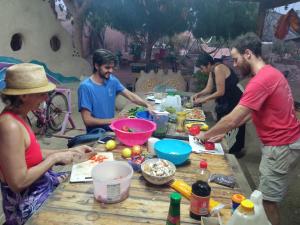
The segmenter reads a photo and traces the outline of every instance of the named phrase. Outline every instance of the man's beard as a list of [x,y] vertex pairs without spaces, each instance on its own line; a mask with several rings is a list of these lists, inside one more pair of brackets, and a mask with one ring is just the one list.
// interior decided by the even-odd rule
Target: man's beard
[[[104,74],[100,72],[98,72],[99,77],[106,81],[109,79],[109,74],[111,73]],[[104,76],[107,75],[108,74],[108,76]]]
[[251,67],[249,63],[245,60],[243,60],[243,61],[239,67],[238,69],[240,73],[240,76],[243,78],[250,76],[251,76]]

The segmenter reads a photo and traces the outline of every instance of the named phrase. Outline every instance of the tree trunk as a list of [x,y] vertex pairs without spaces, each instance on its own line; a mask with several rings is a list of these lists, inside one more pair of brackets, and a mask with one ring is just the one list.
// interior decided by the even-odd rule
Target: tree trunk
[[148,42],[146,44],[146,59],[145,57],[146,63],[150,63],[152,52],[152,48],[156,41],[156,39],[151,37],[149,37]]
[[84,14],[85,12],[91,4],[91,0],[86,0],[82,2],[74,0],[64,0],[64,2],[67,8],[71,13],[73,17],[74,31],[73,36],[73,42],[75,46],[78,50],[78,56],[83,56],[83,45],[82,41]]
[[78,49],[79,56],[83,56],[84,55],[83,48],[82,36],[83,34],[83,22],[79,16],[79,18],[75,18],[74,16],[74,21],[73,38],[74,47]]

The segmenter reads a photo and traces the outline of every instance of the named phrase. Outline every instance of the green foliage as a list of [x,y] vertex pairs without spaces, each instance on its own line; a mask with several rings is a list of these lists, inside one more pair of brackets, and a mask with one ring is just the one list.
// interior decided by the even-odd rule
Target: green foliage
[[101,1],[96,1],[101,9],[105,11],[109,16],[108,21],[109,26],[131,36],[135,41],[141,43],[146,52],[147,56],[151,53],[152,47],[158,39],[167,36],[172,36],[176,33],[182,32],[187,29],[187,18],[188,4],[189,0],[103,0]]
[[194,0],[192,7],[192,11],[190,14],[190,25],[193,33],[196,38],[208,38],[212,36],[216,37],[218,40],[222,38],[226,40],[232,39],[243,33],[251,31],[255,31],[256,24],[258,12],[258,4],[251,2],[241,2],[225,0]]
[[115,28],[123,32],[133,36],[137,34],[147,34],[153,36],[157,38],[165,36],[165,35],[170,36],[178,32],[184,31],[186,28],[186,18],[184,17],[184,13],[187,9],[187,5],[185,0],[112,0],[101,0],[102,3],[110,16],[110,25]]
[[208,81],[208,75],[203,73],[199,70],[193,74],[194,78],[195,76],[197,80],[197,89],[200,91],[204,89],[205,88]]
[[137,42],[132,42],[129,47],[130,47],[130,49],[129,53],[137,60],[139,60],[141,58],[142,48],[141,44]]

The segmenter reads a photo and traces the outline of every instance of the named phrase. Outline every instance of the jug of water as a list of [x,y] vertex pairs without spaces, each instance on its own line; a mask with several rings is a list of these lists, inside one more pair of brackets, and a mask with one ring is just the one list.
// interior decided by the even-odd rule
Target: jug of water
[[169,95],[162,101],[162,106],[163,104],[164,108],[171,107],[176,108],[174,109],[178,112],[181,111],[182,107],[181,102],[181,97],[178,95],[173,95],[175,96]]
[[262,202],[262,193],[258,191],[254,191],[251,195],[251,200],[247,199],[242,201],[240,205],[234,212],[232,216],[228,222],[227,225],[271,225],[271,224],[268,220],[263,207]]

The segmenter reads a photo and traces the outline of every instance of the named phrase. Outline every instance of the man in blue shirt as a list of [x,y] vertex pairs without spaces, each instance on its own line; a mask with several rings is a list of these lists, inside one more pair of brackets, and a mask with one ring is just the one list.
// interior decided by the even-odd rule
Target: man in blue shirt
[[78,90],[78,107],[85,125],[88,132],[95,128],[104,128],[105,130],[109,130],[109,125],[115,118],[115,100],[117,95],[121,94],[135,104],[145,107],[152,111],[152,106],[141,98],[135,94],[126,89],[112,73],[113,71],[115,61],[115,57],[112,52],[104,49],[97,49],[93,55],[93,74],[81,83]]

